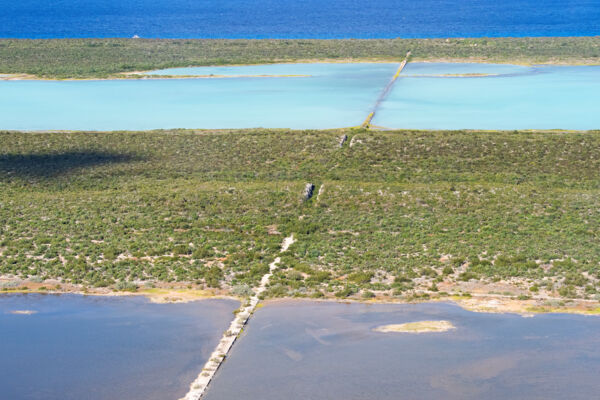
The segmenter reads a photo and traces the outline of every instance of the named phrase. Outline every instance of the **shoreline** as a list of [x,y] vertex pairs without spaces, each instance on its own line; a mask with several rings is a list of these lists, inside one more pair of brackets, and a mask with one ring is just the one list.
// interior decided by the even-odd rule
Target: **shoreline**
[[[357,299],[338,299],[333,297],[316,299],[310,298],[272,298],[262,301],[266,305],[273,303],[296,302],[315,302],[349,304],[380,305],[391,305],[449,303],[455,304],[467,311],[480,313],[499,314],[517,314],[526,317],[532,317],[536,315],[547,314],[572,314],[592,316],[600,316],[600,302],[580,299],[562,300],[565,302],[575,302],[580,308],[565,306],[561,307],[539,306],[535,306],[534,303],[542,299],[521,300],[513,299],[506,299],[502,302],[501,298],[494,295],[482,296],[452,295],[442,297],[417,300],[407,300],[399,299],[391,300],[383,298],[379,298],[367,300]],[[583,302],[593,303],[593,308],[583,308]]]
[[[171,67],[142,71],[121,72],[105,77],[73,78],[47,78],[25,73],[0,73],[0,81],[68,81],[98,81],[141,80],[202,79],[225,79],[248,78],[298,78],[311,77],[311,75],[234,75],[230,76],[224,75],[151,75],[150,72],[171,69],[196,68],[235,67],[246,67],[268,65],[324,64],[398,64],[404,59],[372,59],[358,58],[356,59],[302,59],[291,61],[279,61],[244,64],[191,65],[182,67]],[[488,64],[509,65],[529,67],[567,66],[600,66],[600,62],[539,62],[516,60],[500,61],[496,60],[467,58],[411,58],[407,63],[449,63],[472,64]]]
[[86,296],[113,297],[125,297],[142,296],[147,298],[151,303],[160,304],[174,304],[187,303],[195,301],[213,299],[221,299],[241,301],[244,299],[225,293],[211,290],[190,289],[184,288],[144,288],[133,291],[121,291],[108,288],[83,288],[72,286],[66,288],[40,289],[44,284],[35,284],[40,287],[24,288],[23,287],[4,289],[0,289],[0,296],[14,294],[33,294],[64,295],[68,294]]
[[590,62],[575,62],[555,61],[539,62],[519,60],[494,60],[474,58],[413,58],[408,62],[419,63],[450,63],[473,64],[488,64],[509,65],[529,67],[533,67],[538,66],[542,67],[547,66],[600,66],[600,61]]
[[[443,295],[436,297],[417,299],[390,299],[382,296],[371,299],[361,299],[351,298],[341,299],[333,297],[317,298],[290,297],[274,298],[268,298],[260,301],[265,305],[273,303],[292,302],[313,302],[374,305],[395,305],[433,303],[452,303],[468,311],[482,313],[518,314],[528,318],[541,314],[572,314],[594,316],[600,316],[600,301],[584,299],[566,299],[550,297],[533,298],[526,300],[520,300],[511,296],[492,294],[463,293]],[[71,294],[85,296],[117,297],[144,296],[151,302],[157,304],[178,304],[211,299],[219,299],[236,300],[243,304],[248,299],[235,296],[223,291],[219,291],[179,288],[157,288],[141,289],[137,291],[118,291],[106,288],[86,290],[79,288],[68,288],[41,290],[33,288],[0,289],[0,296],[14,294],[37,294],[58,295]],[[552,301],[556,304],[547,304]]]

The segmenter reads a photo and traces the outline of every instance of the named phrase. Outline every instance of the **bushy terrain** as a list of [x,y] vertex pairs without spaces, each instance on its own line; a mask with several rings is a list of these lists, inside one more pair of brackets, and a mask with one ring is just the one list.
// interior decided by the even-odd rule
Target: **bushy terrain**
[[455,60],[526,63],[553,63],[600,64],[600,37],[573,37],[569,38],[491,38],[469,39],[383,39],[361,40],[189,40],[137,39],[67,39],[33,40],[0,39],[0,73],[12,73],[29,74],[47,78],[104,78],[127,72],[175,67],[233,64],[251,64],[325,59],[332,60],[402,60],[410,49],[414,60]]
[[[357,129],[330,131],[177,131],[90,133],[0,133],[0,276],[40,280],[52,278],[91,286],[142,285],[146,282],[177,282],[196,287],[217,287],[239,291],[256,284],[278,252],[283,237],[293,233],[297,240],[282,257],[281,268],[272,279],[266,296],[349,297],[383,295],[406,298],[425,296],[464,283],[512,283],[530,292],[569,297],[594,297],[600,288],[600,218],[600,132],[375,132]],[[301,198],[307,182],[316,184],[315,196],[307,202]],[[342,148],[337,145],[343,133],[350,138]]]

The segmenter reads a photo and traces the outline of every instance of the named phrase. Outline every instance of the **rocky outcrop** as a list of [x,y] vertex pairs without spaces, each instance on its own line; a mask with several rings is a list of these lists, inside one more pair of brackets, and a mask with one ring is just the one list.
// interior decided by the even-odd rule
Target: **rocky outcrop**
[[310,200],[313,196],[315,187],[315,185],[311,183],[307,183],[304,190],[303,195],[303,200],[306,201]]

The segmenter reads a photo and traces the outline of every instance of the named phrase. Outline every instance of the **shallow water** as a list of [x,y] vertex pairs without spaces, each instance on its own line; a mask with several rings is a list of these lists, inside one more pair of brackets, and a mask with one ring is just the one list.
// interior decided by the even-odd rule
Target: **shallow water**
[[[372,110],[378,98],[396,71],[398,63],[365,63],[339,64],[315,63],[311,64],[276,64],[270,65],[184,68],[155,71],[155,75],[221,75],[227,78],[109,80],[101,81],[0,81],[0,129],[31,130],[131,130],[186,128],[224,129],[231,128],[259,128],[325,129],[359,126]],[[527,67],[510,65],[484,64],[409,63],[378,109],[372,122],[376,126],[397,129],[600,129],[600,66],[557,67]],[[258,77],[258,75],[274,75],[279,77]],[[451,76],[481,74],[486,76]]]
[[[551,400],[596,398],[600,387],[600,317],[568,315],[540,315],[530,318],[509,314],[471,313],[451,304],[381,305],[348,304],[288,301],[271,303],[257,311],[209,388],[206,400],[260,399],[264,400],[325,399],[329,400],[392,399],[437,400],[496,399]],[[418,334],[392,334],[376,333],[371,330],[379,325],[441,319],[451,321],[458,329],[442,333]]]
[[[373,121],[374,125],[390,128],[425,129],[573,129],[584,130],[600,128],[600,115],[597,111],[600,105],[600,66],[554,66],[529,68],[523,67],[468,64],[416,64],[409,64],[378,111]],[[469,77],[426,77],[404,76],[404,74],[443,74],[472,73],[499,74],[499,76]]]
[[372,74],[377,75],[384,74],[387,78],[391,78],[398,66],[398,63],[282,63],[278,64],[266,64],[235,66],[215,66],[175,68],[147,72],[148,75],[196,75],[205,76],[209,75],[226,76],[248,76],[253,75],[257,76],[264,75],[282,76],[297,75],[313,77],[333,77],[339,79],[359,79]]
[[531,73],[536,70],[532,67],[507,64],[461,63],[441,63],[420,62],[416,63],[408,63],[402,71],[402,77],[411,76],[438,76],[462,74],[485,74],[497,76],[502,76]]
[[[153,304],[140,297],[103,297],[68,295],[0,295],[0,398],[14,400],[105,400],[124,399],[154,400],[177,399],[184,395],[211,353],[231,319],[232,312],[240,303],[228,300],[211,300],[182,304]],[[30,310],[38,312],[31,315],[17,315],[10,313],[17,310]]]
[[[369,112],[379,94],[394,73],[397,64],[301,64],[292,68],[312,77],[274,78],[114,80],[110,81],[0,81],[0,129],[31,130],[57,129],[72,130],[137,130],[167,128],[250,128],[255,127],[308,129],[345,127],[359,125]],[[291,66],[280,65],[257,67],[229,67],[241,74],[251,74],[258,69],[289,73]],[[217,69],[208,67],[202,74]]]
[[357,38],[515,36],[571,36],[600,34],[600,2],[593,0],[503,0],[463,0],[459,2],[446,0],[323,0],[107,0],[21,0],[15,1],[3,0],[0,15],[0,37],[42,38],[59,37],[131,37],[135,35],[147,38]]

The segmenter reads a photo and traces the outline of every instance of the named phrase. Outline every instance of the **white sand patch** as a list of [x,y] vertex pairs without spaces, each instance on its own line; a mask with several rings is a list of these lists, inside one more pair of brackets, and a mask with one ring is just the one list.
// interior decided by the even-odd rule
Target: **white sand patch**
[[423,321],[401,324],[393,324],[380,326],[374,329],[375,332],[386,333],[432,333],[445,332],[451,330],[456,329],[454,325],[448,321],[443,320],[441,321]]
[[37,311],[31,310],[15,310],[9,312],[10,314],[19,315],[30,315],[37,314]]

